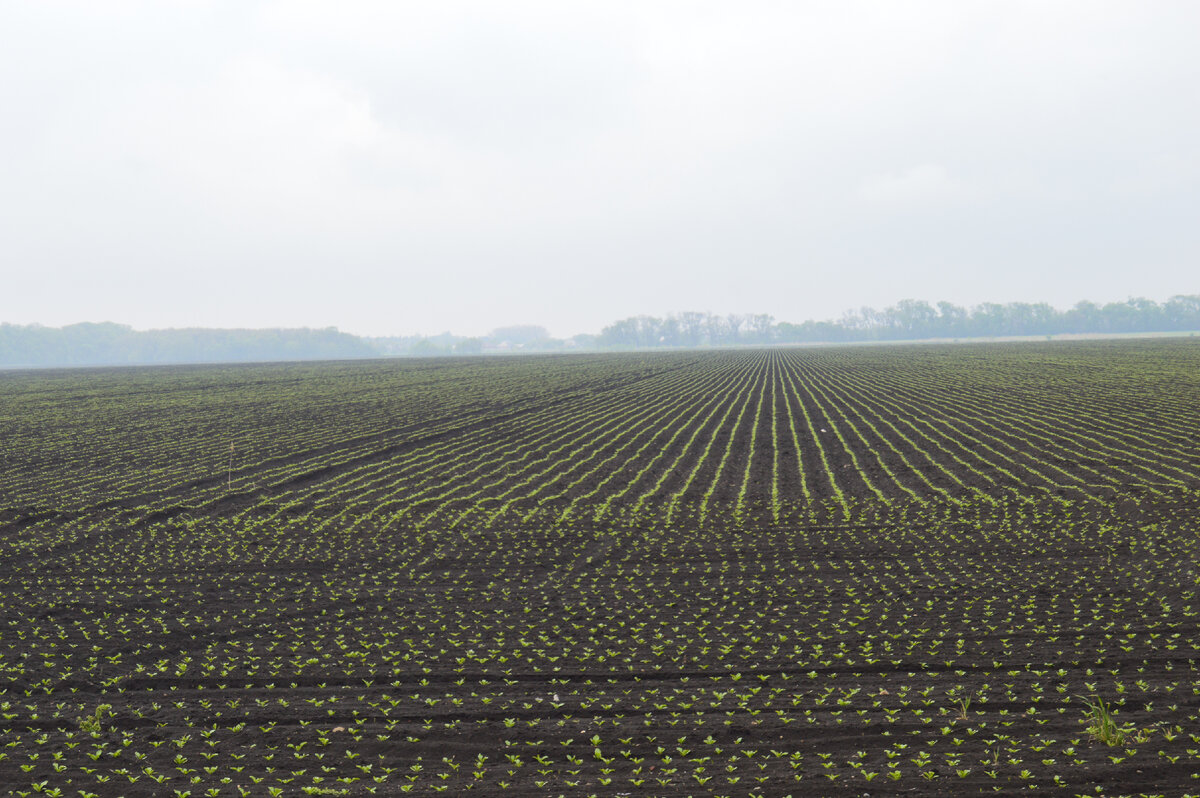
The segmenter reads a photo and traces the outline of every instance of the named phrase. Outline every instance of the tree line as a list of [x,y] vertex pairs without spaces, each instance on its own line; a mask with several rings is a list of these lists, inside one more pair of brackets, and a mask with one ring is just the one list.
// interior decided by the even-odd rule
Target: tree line
[[1200,295],[1178,295],[1162,303],[1140,297],[1101,305],[1085,301],[1061,311],[1045,303],[986,303],[968,308],[945,302],[935,303],[908,299],[881,310],[866,307],[847,312],[837,321],[775,322],[771,315],[722,315],[706,313],[685,313],[664,317],[638,316],[620,320],[604,328],[596,340],[604,348],[640,348],[745,345],[784,343],[820,343],[1085,334],[1200,331]]
[[1045,303],[986,303],[967,308],[947,302],[904,300],[881,310],[866,307],[845,313],[838,321],[776,322],[770,315],[687,312],[660,317],[634,316],[611,323],[597,335],[583,334],[567,339],[554,339],[542,326],[526,325],[499,328],[480,338],[451,335],[365,338],[330,329],[177,329],[140,331],[115,323],[82,323],[59,328],[30,325],[0,324],[0,367],[47,366],[85,366],[213,362],[251,362],[545,352],[704,347],[1058,335],[1200,331],[1200,295],[1179,295],[1161,303],[1141,297],[1102,305],[1085,301],[1061,311]]
[[105,322],[76,324],[58,328],[30,325],[0,324],[0,367],[88,366],[220,362],[263,362],[318,359],[347,359],[379,356],[375,349],[359,338],[333,329],[208,329],[202,328],[137,331],[126,325]]

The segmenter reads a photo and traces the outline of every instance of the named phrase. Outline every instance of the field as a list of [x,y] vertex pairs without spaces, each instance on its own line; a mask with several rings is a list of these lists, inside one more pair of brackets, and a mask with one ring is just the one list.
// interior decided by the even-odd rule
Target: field
[[78,796],[533,795],[1200,795],[1200,343],[1176,340],[842,348],[0,373],[0,784],[5,794]]

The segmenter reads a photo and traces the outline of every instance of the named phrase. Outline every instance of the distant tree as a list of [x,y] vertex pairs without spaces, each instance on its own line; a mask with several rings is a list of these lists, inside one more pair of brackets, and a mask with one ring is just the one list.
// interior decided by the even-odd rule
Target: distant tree
[[768,343],[772,340],[773,317],[767,314],[754,314],[743,317],[743,336],[748,343]]
[[937,303],[938,315],[938,325],[939,334],[945,337],[953,337],[961,335],[968,318],[968,313],[966,309],[946,301],[941,301]]
[[707,342],[709,333],[709,325],[708,314],[697,312],[683,312],[676,317],[676,324],[678,332],[678,345],[689,347],[699,346]]
[[602,329],[598,339],[602,346],[623,348],[636,346],[638,340],[636,319],[628,318],[613,322]]
[[129,326],[110,323],[81,323],[60,328],[0,323],[0,367],[340,359],[388,356],[430,356],[480,353],[491,347],[538,351],[605,348],[628,349],[780,343],[808,343],[1011,335],[1045,335],[1062,332],[1081,333],[1200,331],[1200,295],[1175,295],[1162,304],[1138,297],[1101,306],[1085,300],[1062,312],[1045,303],[984,303],[967,310],[950,303],[906,299],[881,311],[868,307],[848,311],[837,321],[776,322],[767,314],[731,314],[724,316],[691,311],[665,317],[635,316],[615,321],[596,335],[578,335],[566,342],[551,338],[544,327],[531,325],[497,328],[485,339],[457,337],[447,332],[433,337],[358,338],[329,327],[322,329],[179,329],[136,331]]
[[410,350],[411,355],[419,357],[431,357],[446,354],[448,350],[444,347],[425,337],[413,344]]
[[887,333],[886,337],[895,338],[922,338],[929,337],[935,333],[935,323],[938,317],[937,311],[927,301],[908,299],[903,299],[895,306],[886,310],[882,315]]
[[1181,295],[1171,297],[1164,305],[1162,309],[1162,316],[1164,329],[1175,331],[1192,330],[1200,330],[1200,296],[1188,296]]
[[599,336],[591,334],[578,334],[567,340],[568,346],[578,349],[584,350],[597,348],[599,345]]

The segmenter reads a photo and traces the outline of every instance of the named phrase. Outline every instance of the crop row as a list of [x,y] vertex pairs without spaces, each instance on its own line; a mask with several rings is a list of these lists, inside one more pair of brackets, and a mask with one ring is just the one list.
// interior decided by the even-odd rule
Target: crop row
[[1200,347],[1183,340],[952,346],[831,348],[4,374],[0,391],[0,794],[93,796],[424,795],[751,795],[1200,793]]
[[[960,791],[1067,785],[1079,793],[1132,768],[1189,779],[1200,772],[1196,735],[1200,703],[1195,661],[1200,604],[1194,555],[1200,494],[1182,491],[1165,510],[1152,495],[1119,509],[1059,500],[855,508],[819,526],[702,522],[697,510],[674,525],[563,524],[554,510],[519,528],[408,526],[384,514],[314,529],[302,520],[166,519],[42,558],[40,568],[0,576],[0,782],[108,794],[113,790],[214,790],[226,796],[305,787],[366,791],[606,794],[639,788],[660,794],[865,791],[875,777],[907,790],[934,780]],[[1116,748],[1096,743],[1084,720],[1096,699],[1114,709],[1129,738]]]
[[[1195,378],[1165,370],[1161,360],[1187,355],[1159,344],[1156,362],[1136,346],[1096,345],[1013,351],[1009,348],[810,350],[646,356],[639,358],[566,358],[495,366],[475,360],[443,368],[436,378],[425,369],[386,364],[198,371],[159,393],[149,373],[131,387],[103,374],[61,390],[47,376],[8,381],[0,454],[6,465],[0,485],[8,512],[31,516],[118,510],[165,513],[335,516],[385,510],[402,516],[494,516],[552,506],[568,516],[636,507],[785,515],[858,501],[970,501],[1046,494],[1078,499],[1191,486],[1200,481]],[[39,436],[19,422],[24,405],[37,402],[48,430]],[[1088,380],[1100,363],[1106,364],[1103,380]]]

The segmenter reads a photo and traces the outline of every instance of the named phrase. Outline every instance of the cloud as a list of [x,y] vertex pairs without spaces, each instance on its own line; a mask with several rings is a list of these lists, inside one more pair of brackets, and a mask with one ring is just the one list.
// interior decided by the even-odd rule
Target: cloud
[[863,181],[859,189],[859,197],[870,203],[897,206],[910,206],[936,204],[957,200],[965,196],[964,186],[949,174],[945,168],[937,164],[921,164],[898,172],[872,176]]
[[1031,3],[748,3],[513,0],[397,3],[380,0],[189,0],[185,3],[57,1],[0,5],[0,280],[0,321],[59,323],[107,318],[139,326],[308,324],[371,333],[453,330],[472,334],[510,323],[543,323],[558,335],[592,329],[622,315],[692,309],[768,312],[784,320],[835,316],[847,307],[890,304],[907,295],[971,303],[1031,299],[1061,303],[1192,292],[1200,237],[1191,221],[1200,198],[1200,104],[1181,102],[1200,80],[1200,52],[1193,43],[1200,5]]

